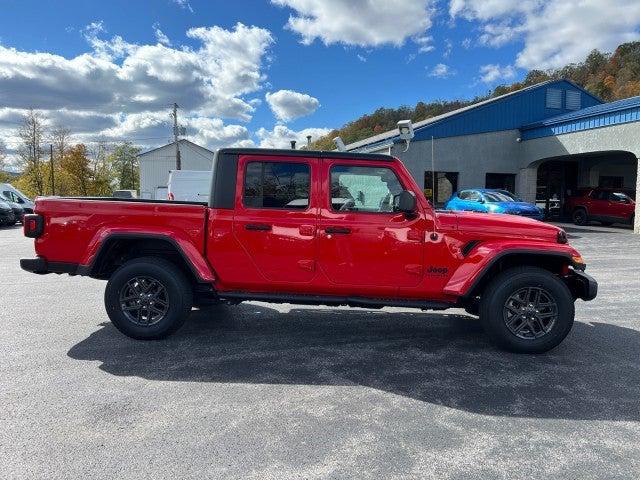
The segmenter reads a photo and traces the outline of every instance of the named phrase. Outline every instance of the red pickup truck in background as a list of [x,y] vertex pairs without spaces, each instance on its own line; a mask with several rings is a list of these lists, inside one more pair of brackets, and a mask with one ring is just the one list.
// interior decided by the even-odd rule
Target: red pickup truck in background
[[634,221],[635,207],[635,202],[628,193],[621,189],[604,188],[603,187],[582,189],[577,191],[575,196],[569,197],[565,203],[565,210],[570,213],[575,224],[580,225],[586,225],[592,220],[597,221],[606,226],[618,223],[633,225]]
[[566,233],[559,228],[534,220],[508,215],[434,211],[403,164],[394,157],[383,155],[285,150],[221,149],[215,155],[209,203],[85,198],[39,198],[34,213],[25,218],[24,235],[34,238],[37,258],[20,260],[23,269],[36,273],[66,273],[108,280],[105,293],[105,308],[114,325],[126,335],[140,339],[158,339],[177,331],[194,305],[209,301],[235,303],[250,300],[285,303],[337,305],[372,308],[392,306],[437,310],[458,306],[478,315],[486,332],[501,347],[518,352],[544,352],[558,345],[573,327],[575,299],[592,300],[597,294],[597,282],[584,272],[585,265],[579,253],[567,243]]

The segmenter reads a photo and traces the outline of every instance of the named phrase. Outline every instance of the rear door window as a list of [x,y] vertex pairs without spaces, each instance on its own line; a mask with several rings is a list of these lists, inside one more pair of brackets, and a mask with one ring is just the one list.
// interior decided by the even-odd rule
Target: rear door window
[[256,161],[247,163],[244,180],[243,203],[245,207],[254,208],[288,209],[297,210],[303,210],[308,208],[310,195],[310,165],[303,163],[271,162]]

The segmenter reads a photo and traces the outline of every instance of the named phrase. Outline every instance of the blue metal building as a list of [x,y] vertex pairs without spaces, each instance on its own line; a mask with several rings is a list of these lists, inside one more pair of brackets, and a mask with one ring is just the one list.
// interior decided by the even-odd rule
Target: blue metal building
[[[402,159],[418,182],[425,187],[425,194],[439,204],[444,203],[453,191],[473,187],[506,188],[526,199],[548,207],[550,200],[561,202],[576,188],[591,186],[607,186],[636,190],[638,182],[638,158],[640,154],[640,97],[606,103],[569,80],[556,80],[542,83],[414,124],[415,136],[407,152],[395,129],[346,146],[351,151],[390,153]],[[435,192],[431,187],[432,148],[434,152]]]

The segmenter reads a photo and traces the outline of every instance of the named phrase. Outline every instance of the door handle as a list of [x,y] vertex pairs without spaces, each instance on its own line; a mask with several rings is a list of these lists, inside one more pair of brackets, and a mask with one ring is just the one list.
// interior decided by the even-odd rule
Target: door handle
[[272,226],[267,224],[245,224],[245,228],[246,230],[259,231],[270,231],[272,228]]
[[328,234],[349,234],[351,233],[351,229],[346,227],[326,227],[324,231]]

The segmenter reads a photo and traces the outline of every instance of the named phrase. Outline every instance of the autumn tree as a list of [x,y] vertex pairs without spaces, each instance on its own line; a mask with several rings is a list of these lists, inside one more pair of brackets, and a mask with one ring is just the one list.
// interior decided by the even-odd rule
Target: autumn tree
[[3,141],[0,138],[0,182],[7,182],[9,179],[9,175],[5,172],[6,164],[6,147]]
[[104,142],[99,142],[89,149],[89,155],[92,172],[93,181],[91,194],[97,196],[109,196],[112,194],[114,181],[114,177],[109,164],[108,145]]
[[43,143],[45,136],[45,131],[44,118],[40,112],[30,109],[24,117],[23,122],[17,133],[22,142],[18,151],[23,171],[21,186],[25,189],[27,194],[36,195],[41,195],[45,193],[45,175],[42,163],[43,147]]
[[68,178],[71,192],[67,194],[85,196],[89,195],[93,185],[93,179],[92,170],[90,166],[90,161],[87,155],[86,147],[82,143],[69,148],[62,158],[60,165],[62,173]]

